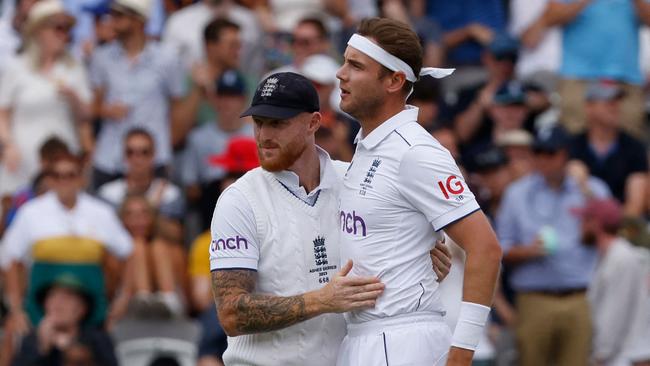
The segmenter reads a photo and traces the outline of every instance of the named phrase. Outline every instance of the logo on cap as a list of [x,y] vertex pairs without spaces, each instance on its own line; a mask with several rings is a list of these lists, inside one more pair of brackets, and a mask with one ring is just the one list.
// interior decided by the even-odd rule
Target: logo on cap
[[262,88],[261,95],[260,93],[261,97],[270,97],[275,90],[276,90],[278,82],[279,82],[278,78],[273,77],[268,79]]

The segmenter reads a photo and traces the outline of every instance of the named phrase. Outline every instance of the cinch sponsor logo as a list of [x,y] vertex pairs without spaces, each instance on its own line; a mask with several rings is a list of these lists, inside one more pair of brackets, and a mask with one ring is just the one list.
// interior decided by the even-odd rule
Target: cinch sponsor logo
[[224,239],[212,240],[211,245],[211,250],[214,251],[232,249],[248,249],[248,243],[246,239],[237,235],[235,238],[228,238]]
[[358,231],[364,238],[366,235],[366,226],[365,222],[362,217],[356,215],[356,213],[353,209],[352,213],[347,213],[343,211],[340,211],[340,219],[342,231],[350,234],[357,235]]

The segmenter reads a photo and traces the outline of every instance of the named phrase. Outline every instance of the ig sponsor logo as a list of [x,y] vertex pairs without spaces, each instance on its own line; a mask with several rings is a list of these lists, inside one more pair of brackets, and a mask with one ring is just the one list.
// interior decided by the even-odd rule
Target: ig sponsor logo
[[450,194],[455,195],[459,195],[456,200],[462,200],[464,196],[460,195],[465,189],[461,181],[454,175],[450,175],[446,180],[445,184],[441,181],[437,182],[440,189],[445,198],[446,199],[450,199]]

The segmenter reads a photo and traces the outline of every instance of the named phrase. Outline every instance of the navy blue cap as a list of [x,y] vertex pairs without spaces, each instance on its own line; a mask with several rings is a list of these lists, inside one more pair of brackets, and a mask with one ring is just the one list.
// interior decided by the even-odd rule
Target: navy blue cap
[[259,84],[252,100],[251,107],[242,113],[241,117],[248,116],[254,116],[278,119],[286,119],[291,118],[302,112],[314,112],[319,111],[319,100],[317,92],[311,81],[300,74],[289,72],[271,74]]
[[519,45],[518,41],[512,37],[505,33],[497,33],[489,44],[488,49],[497,59],[501,59],[508,58],[516,59],[518,55]]
[[242,75],[238,72],[234,70],[227,70],[217,79],[215,87],[216,94],[221,95],[230,95],[241,96],[246,94],[246,88],[245,81]]
[[534,151],[539,152],[555,152],[567,147],[570,141],[570,136],[566,130],[560,126],[556,126],[549,128],[541,129],[537,132],[533,146]]
[[612,83],[602,82],[593,82],[588,85],[585,97],[586,101],[608,101],[624,97],[625,93],[623,89],[617,85]]
[[503,150],[491,144],[489,144],[481,147],[472,152],[466,162],[466,168],[470,171],[480,173],[487,172],[505,165],[508,163],[508,159]]
[[525,104],[526,96],[525,91],[523,85],[519,82],[515,81],[511,81],[504,84],[498,89],[493,98],[493,103],[499,105],[504,105]]

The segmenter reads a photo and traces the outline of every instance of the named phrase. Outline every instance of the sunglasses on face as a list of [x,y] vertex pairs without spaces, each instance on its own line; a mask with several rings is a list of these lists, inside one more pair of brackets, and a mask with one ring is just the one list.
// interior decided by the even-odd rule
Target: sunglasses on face
[[69,23],[63,23],[60,22],[56,23],[52,23],[48,25],[49,27],[50,28],[59,33],[61,33],[68,34],[70,31],[72,27]]
[[126,155],[127,157],[140,156],[151,156],[152,154],[152,149],[150,148],[137,148],[127,147],[126,151]]
[[293,37],[291,41],[292,44],[296,46],[304,47],[309,46],[315,43],[319,40],[319,38],[315,38],[297,37]]

